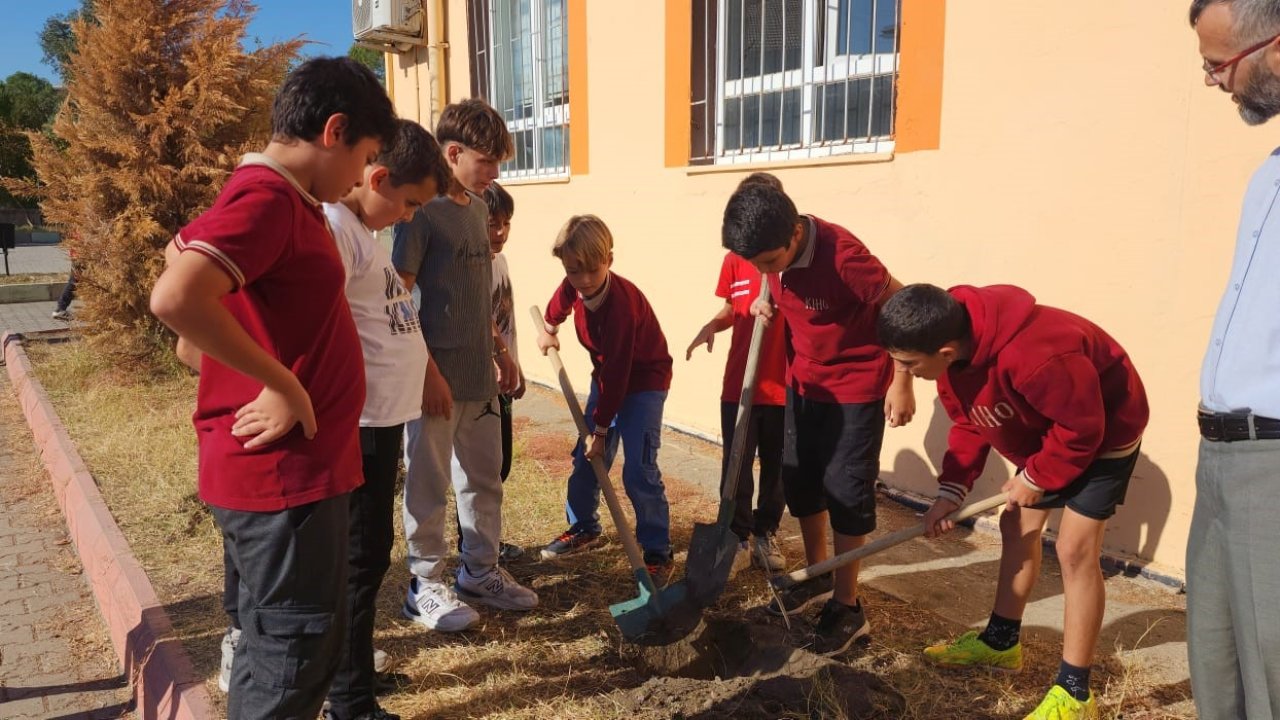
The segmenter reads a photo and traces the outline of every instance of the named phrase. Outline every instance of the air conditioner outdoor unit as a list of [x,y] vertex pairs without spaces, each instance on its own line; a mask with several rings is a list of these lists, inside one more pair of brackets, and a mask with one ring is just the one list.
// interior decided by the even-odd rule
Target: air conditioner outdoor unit
[[376,46],[424,45],[423,32],[423,12],[421,0],[352,0],[352,17],[354,38],[362,44]]

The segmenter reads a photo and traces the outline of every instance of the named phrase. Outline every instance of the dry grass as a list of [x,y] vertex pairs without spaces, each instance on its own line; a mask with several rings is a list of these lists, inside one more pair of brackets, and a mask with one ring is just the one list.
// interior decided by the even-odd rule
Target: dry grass
[[68,274],[64,272],[60,273],[20,273],[8,275],[0,275],[0,285],[7,285],[41,283],[51,283],[64,282],[67,280]]
[[[541,608],[528,614],[484,611],[478,626],[460,636],[429,633],[399,617],[407,577],[402,540],[398,542],[381,598],[376,644],[394,657],[400,686],[381,700],[386,708],[407,718],[651,718],[625,693],[649,679],[622,659],[620,638],[606,604],[635,596],[635,589],[616,541],[555,564],[536,560],[536,549],[563,529],[563,484],[569,465],[570,440],[518,424],[516,462],[506,488],[505,540],[525,546],[527,557],[508,566],[516,577],[540,593]],[[211,517],[195,495],[195,443],[189,420],[196,381],[179,373],[140,381],[104,365],[78,343],[29,347],[40,375],[136,553],[153,580],[198,671],[208,676],[211,695],[221,701],[215,683],[219,639],[226,621],[220,603],[222,573],[220,539]],[[924,609],[872,590],[867,592],[875,628],[874,643],[848,659],[852,668],[878,677],[894,700],[874,717],[912,719],[1019,718],[1033,707],[1056,670],[1059,647],[1033,637],[1027,639],[1028,668],[1018,676],[943,672],[921,662],[921,643],[954,635],[962,629]],[[1095,670],[1095,686],[1105,694],[1107,718],[1180,717],[1153,710],[1189,696],[1183,687],[1155,688],[1137,671],[1112,658]],[[685,549],[693,520],[714,517],[714,503],[690,485],[669,478],[675,546]],[[750,570],[731,586],[717,612],[734,617],[768,602],[763,574]],[[820,677],[812,686],[806,712],[813,717],[831,717],[842,688]]]

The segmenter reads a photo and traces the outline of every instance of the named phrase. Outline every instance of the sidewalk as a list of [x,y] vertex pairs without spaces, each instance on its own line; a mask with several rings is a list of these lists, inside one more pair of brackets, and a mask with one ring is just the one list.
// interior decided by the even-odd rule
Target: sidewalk
[[[8,255],[9,269],[12,274],[27,273],[69,273],[71,265],[65,250],[59,245],[22,245],[14,249],[9,250]],[[0,272],[4,264],[0,261]]]
[[0,376],[0,717],[65,720],[128,717],[130,694],[72,545],[67,536],[64,521],[42,469],[7,376]]

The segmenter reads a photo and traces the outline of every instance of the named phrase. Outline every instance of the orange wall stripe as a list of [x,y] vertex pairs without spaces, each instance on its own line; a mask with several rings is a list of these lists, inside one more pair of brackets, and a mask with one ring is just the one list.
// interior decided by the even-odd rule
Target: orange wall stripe
[[569,109],[570,113],[569,131],[570,175],[585,175],[589,173],[588,74],[587,21],[586,7],[588,0],[567,0]]
[[899,153],[940,148],[945,27],[945,0],[902,0],[902,11],[898,99],[897,104],[895,151]]
[[665,167],[679,167],[688,165],[690,150],[691,106],[692,0],[666,0],[665,14],[665,130],[664,163]]

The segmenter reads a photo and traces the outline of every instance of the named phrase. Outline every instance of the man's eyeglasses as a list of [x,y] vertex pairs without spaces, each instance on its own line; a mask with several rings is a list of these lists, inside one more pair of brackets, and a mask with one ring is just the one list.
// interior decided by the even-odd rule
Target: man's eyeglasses
[[[1214,85],[1220,85],[1228,90],[1232,90],[1237,66],[1244,59],[1250,55],[1270,45],[1280,38],[1280,32],[1270,37],[1249,47],[1227,60],[1215,66],[1210,66],[1206,60],[1203,68],[1207,79]],[[1224,83],[1223,72],[1228,72]]]

